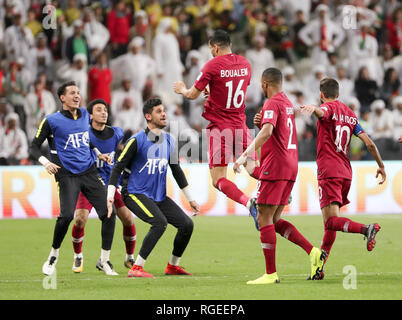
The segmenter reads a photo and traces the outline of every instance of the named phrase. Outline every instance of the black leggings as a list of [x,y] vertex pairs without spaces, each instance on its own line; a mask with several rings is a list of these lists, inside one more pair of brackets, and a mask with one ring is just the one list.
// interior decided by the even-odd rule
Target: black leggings
[[110,218],[107,218],[107,205],[106,201],[107,195],[107,189],[95,170],[86,174],[70,176],[70,175],[63,176],[58,180],[58,185],[60,204],[60,214],[57,219],[54,231],[53,242],[52,247],[56,249],[60,247],[63,240],[68,230],[69,225],[73,219],[79,192],[81,191],[95,209],[102,223],[101,231],[102,239],[102,249],[107,250],[111,249],[114,234],[115,224],[115,214],[114,212]]
[[191,218],[185,214],[181,208],[171,199],[167,197],[162,202],[156,202],[144,195],[140,194],[128,194],[127,192],[123,192],[123,200],[127,207],[139,218],[145,222],[151,224],[151,228],[145,237],[142,244],[139,254],[143,259],[146,259],[152,251],[158,241],[165,231],[168,223],[177,228],[177,233],[174,241],[172,254],[178,257],[181,257],[189,242],[193,231],[193,222]]

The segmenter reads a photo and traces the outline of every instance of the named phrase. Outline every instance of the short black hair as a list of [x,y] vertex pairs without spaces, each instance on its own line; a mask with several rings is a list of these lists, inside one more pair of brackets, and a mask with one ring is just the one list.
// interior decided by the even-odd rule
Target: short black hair
[[217,29],[210,38],[209,41],[210,45],[217,45],[220,47],[230,47],[231,43],[231,40],[229,34],[225,31],[221,29]]
[[72,86],[77,86],[76,82],[74,81],[69,81],[64,83],[58,88],[57,93],[57,94],[59,98],[66,93],[66,88]]
[[320,90],[323,94],[325,98],[332,99],[336,99],[339,95],[339,84],[335,79],[331,78],[324,78],[324,79],[320,81]]
[[88,110],[89,114],[92,114],[93,112],[93,107],[97,104],[104,104],[108,111],[109,109],[109,107],[107,103],[102,99],[95,99],[88,103],[87,108],[87,112]]
[[144,118],[146,114],[151,114],[154,107],[162,104],[162,102],[160,98],[154,97],[149,99],[144,103],[143,110]]
[[282,82],[282,77],[283,79],[282,73],[279,69],[271,67],[272,68],[269,68],[265,69],[262,75],[262,78],[268,82],[275,85],[280,85]]

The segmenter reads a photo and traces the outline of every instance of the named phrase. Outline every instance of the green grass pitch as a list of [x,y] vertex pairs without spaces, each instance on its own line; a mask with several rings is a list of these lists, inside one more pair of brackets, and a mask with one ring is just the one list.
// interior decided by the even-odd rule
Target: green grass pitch
[[[87,225],[83,248],[84,258],[84,273],[74,274],[71,269],[73,258],[71,238],[71,225],[62,245],[57,270],[56,289],[44,289],[41,268],[49,253],[55,221],[38,219],[18,220],[0,220],[0,300],[29,299],[83,299],[188,300],[246,300],[295,299],[299,300],[326,299],[402,299],[402,278],[401,239],[402,215],[355,215],[350,218],[362,223],[377,222],[383,227],[377,236],[377,245],[373,252],[367,252],[362,235],[339,233],[325,269],[326,275],[324,281],[305,281],[309,271],[309,258],[301,248],[278,236],[276,255],[277,271],[282,283],[273,285],[253,286],[245,284],[266,272],[259,237],[251,218],[235,216],[217,217],[194,217],[195,227],[192,239],[180,263],[194,276],[164,276],[164,270],[170,257],[175,230],[171,225],[148,258],[145,269],[157,277],[150,279],[126,278],[127,270],[122,264],[125,254],[121,223],[117,220],[111,260],[120,276],[110,277],[94,268],[100,253],[100,220],[90,219]],[[322,216],[287,216],[288,220],[293,223],[312,244],[319,247],[323,233]],[[356,289],[345,290],[343,268],[348,265],[354,266],[357,272]],[[136,256],[149,226],[136,218],[137,237]]]

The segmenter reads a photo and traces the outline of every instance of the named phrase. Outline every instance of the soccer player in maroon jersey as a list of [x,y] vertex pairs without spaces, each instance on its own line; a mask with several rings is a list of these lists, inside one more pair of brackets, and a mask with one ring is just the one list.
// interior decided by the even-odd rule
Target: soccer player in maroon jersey
[[251,144],[236,162],[233,167],[236,172],[248,156],[261,146],[261,166],[256,168],[259,173],[258,182],[257,202],[258,214],[257,219],[260,232],[260,238],[266,265],[266,273],[261,277],[253,281],[248,281],[247,284],[269,284],[279,282],[276,270],[275,260],[276,240],[276,232],[305,250],[310,257],[311,267],[311,274],[314,275],[321,270],[326,253],[315,247],[299,233],[293,225],[280,217],[285,205],[287,205],[298,171],[298,158],[297,139],[293,106],[282,90],[282,74],[280,70],[275,68],[268,68],[262,73],[261,86],[264,94],[268,99],[264,104],[262,111],[261,124],[261,130]]
[[[377,223],[366,225],[358,223],[344,217],[339,217],[340,208],[350,202],[347,197],[350,188],[352,176],[352,170],[348,155],[351,136],[353,134],[362,140],[378,165],[376,177],[381,176],[380,184],[385,183],[386,175],[383,162],[375,144],[363,130],[359,123],[356,115],[348,106],[337,100],[339,95],[339,83],[334,79],[326,78],[320,81],[320,96],[323,103],[320,107],[310,105],[301,107],[303,113],[316,115],[318,119],[317,126],[317,162],[318,168],[317,172],[320,204],[323,216],[325,231],[321,248],[329,254],[336,237],[336,231],[364,234],[367,239],[367,250],[372,251],[376,244],[375,235],[381,229]],[[312,280],[324,278],[324,273],[322,269],[316,276],[311,276]]]
[[[254,200],[245,195],[234,183],[227,179],[227,165],[234,161],[233,157],[239,157],[244,151],[252,140],[251,134],[246,125],[245,106],[244,102],[247,88],[250,82],[251,74],[251,65],[244,57],[232,53],[230,36],[224,30],[217,30],[209,41],[210,50],[214,58],[206,63],[197,79],[192,87],[188,89],[182,81],[174,82],[174,93],[181,94],[188,99],[196,99],[203,91],[208,97],[204,108],[203,117],[210,122],[207,128],[207,134],[209,153],[209,165],[213,186],[233,200],[247,207],[252,215],[256,217],[256,206]],[[245,168],[253,177],[258,154],[254,152],[246,158]]]

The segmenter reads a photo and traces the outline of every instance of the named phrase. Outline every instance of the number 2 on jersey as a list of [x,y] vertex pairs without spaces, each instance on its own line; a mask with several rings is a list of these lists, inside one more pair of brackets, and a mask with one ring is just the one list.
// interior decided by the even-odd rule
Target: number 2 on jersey
[[290,119],[289,117],[287,121],[287,125],[290,129],[290,132],[288,144],[288,149],[296,149],[296,144],[294,144],[292,143],[293,129],[293,125],[291,117]]
[[[244,91],[241,89],[244,81],[242,78],[239,82],[234,95],[233,98],[233,104],[235,108],[240,108],[242,105],[244,101],[245,95]],[[230,108],[232,103],[233,87],[233,80],[232,80],[225,83],[225,86],[228,87],[228,96],[227,100],[226,109]],[[241,99],[238,103],[239,98],[239,95]]]

